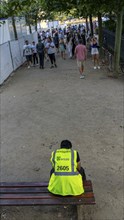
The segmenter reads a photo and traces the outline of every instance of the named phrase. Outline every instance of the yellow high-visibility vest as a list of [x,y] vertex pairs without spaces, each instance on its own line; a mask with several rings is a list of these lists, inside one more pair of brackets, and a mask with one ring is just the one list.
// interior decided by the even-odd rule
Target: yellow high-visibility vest
[[54,169],[54,173],[52,174],[49,182],[48,189],[51,193],[60,195],[64,196],[69,195],[80,195],[85,192],[84,191],[82,179],[82,177],[77,170],[77,151],[70,149],[66,149],[62,148],[52,152],[51,158],[51,162]]

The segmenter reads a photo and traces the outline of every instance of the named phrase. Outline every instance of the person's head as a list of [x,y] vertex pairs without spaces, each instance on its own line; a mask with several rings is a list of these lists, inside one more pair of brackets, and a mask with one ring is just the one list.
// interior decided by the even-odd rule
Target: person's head
[[26,40],[25,43],[27,46],[29,44],[28,40]]
[[72,143],[68,140],[63,140],[61,143],[60,148],[62,148],[71,149],[72,147]]
[[38,43],[41,43],[41,38],[39,38],[38,41]]
[[83,43],[82,39],[79,39],[79,44],[83,44]]
[[32,44],[35,45],[35,42],[33,40]]
[[60,41],[60,42],[64,42],[64,40],[61,36]]
[[94,36],[93,38],[93,42],[95,43],[96,42],[96,38]]
[[49,43],[52,42],[52,38],[49,36],[47,39],[47,40]]

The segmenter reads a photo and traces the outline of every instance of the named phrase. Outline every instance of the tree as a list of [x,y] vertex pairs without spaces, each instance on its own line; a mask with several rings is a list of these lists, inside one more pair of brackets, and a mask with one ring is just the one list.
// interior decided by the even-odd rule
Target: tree
[[116,29],[115,40],[114,57],[114,76],[118,77],[119,73],[120,52],[121,44],[122,28],[123,24],[122,26],[124,11],[124,1],[122,0],[112,0],[114,1],[108,0],[78,0],[78,2],[83,4],[83,8],[85,4],[85,6],[87,9],[87,13],[91,11],[92,9],[92,12],[95,16],[96,12],[98,16],[99,30],[99,39],[100,49],[102,45],[102,14],[110,12],[114,12],[114,13],[116,17]]
[[120,57],[121,43],[122,29],[124,10],[124,2],[118,1],[117,7],[115,11],[116,15],[116,28],[115,41],[114,56],[114,76],[117,77],[118,77],[119,73],[119,69]]
[[[2,0],[0,8],[2,16],[3,17],[15,16],[16,15],[20,13],[28,15],[27,16],[27,21],[30,27],[31,24],[35,24],[36,27],[37,20],[42,18],[53,19],[56,14],[59,13],[63,13],[68,15],[71,11],[74,16],[88,18],[86,17],[90,16],[90,21],[93,15],[98,17],[99,29],[99,43],[101,48],[102,46],[102,16],[103,14],[112,12],[115,14],[116,18],[116,28],[115,41],[114,62],[114,75],[118,76],[119,71],[120,51],[121,43],[122,25],[124,6],[124,0],[70,0],[49,0],[33,0],[35,1],[27,0],[12,0],[7,2]],[[92,21],[91,24],[91,32],[93,32],[92,29]]]
[[12,22],[14,34],[16,40],[18,39],[16,27],[15,22],[15,16],[18,16],[20,12],[21,11],[22,11],[24,6],[27,5],[31,4],[30,3],[30,0],[29,1],[25,0],[13,0],[9,1],[1,1],[0,8],[0,18],[5,18],[12,17]]

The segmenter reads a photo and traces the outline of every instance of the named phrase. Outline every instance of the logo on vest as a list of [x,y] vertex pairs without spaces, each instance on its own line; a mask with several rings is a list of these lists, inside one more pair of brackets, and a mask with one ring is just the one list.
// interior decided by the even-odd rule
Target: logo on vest
[[57,156],[57,161],[61,161],[59,160],[64,161],[69,161],[69,158],[61,158],[61,156]]

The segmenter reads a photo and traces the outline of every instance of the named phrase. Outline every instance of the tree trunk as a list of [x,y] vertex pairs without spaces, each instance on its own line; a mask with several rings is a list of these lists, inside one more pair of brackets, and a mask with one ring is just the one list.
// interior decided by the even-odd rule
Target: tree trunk
[[35,31],[37,31],[37,16],[36,14],[35,21]]
[[16,17],[12,16],[12,23],[14,34],[15,40],[18,40],[18,37],[15,23],[15,18]]
[[26,15],[25,17],[27,26],[29,27],[29,32],[31,35],[32,31],[31,26],[29,18],[29,15]]
[[86,15],[86,30],[88,34],[89,28],[88,21],[88,17]]
[[89,16],[90,24],[91,36],[93,36],[93,28],[92,15],[90,14]]
[[31,24],[30,23],[28,24],[29,28],[29,33],[32,34]]
[[117,77],[119,76],[119,67],[120,59],[121,43],[122,29],[123,17],[124,9],[123,7],[121,11],[118,11],[117,16],[116,27],[115,40],[114,55],[114,76]]
[[103,37],[102,23],[102,18],[101,13],[98,13],[98,30],[99,40],[100,52],[99,50],[101,56],[102,53],[102,49]]

